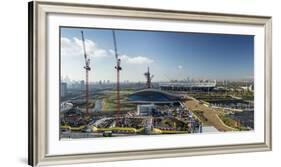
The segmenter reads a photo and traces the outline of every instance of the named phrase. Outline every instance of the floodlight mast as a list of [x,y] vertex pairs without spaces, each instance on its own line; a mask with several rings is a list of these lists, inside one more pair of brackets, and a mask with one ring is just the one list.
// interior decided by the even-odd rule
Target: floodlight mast
[[86,76],[84,77],[86,77],[85,88],[86,89],[85,92],[86,96],[85,94],[86,104],[86,113],[88,116],[89,112],[89,71],[91,70],[90,65],[90,59],[87,54],[86,51],[85,43],[84,34],[82,30],[81,33],[82,39],[83,53],[85,62],[85,66],[84,67]]
[[[115,68],[117,73],[116,76],[117,74],[116,79],[117,77],[116,86],[116,107],[117,111],[116,114],[116,118],[117,118],[119,117],[121,105],[120,107],[120,71],[122,70],[121,65],[121,60],[118,55],[116,39],[115,30],[112,30],[113,40],[114,46],[114,50],[115,54],[116,64]],[[116,122],[118,122],[117,119],[116,119]]]

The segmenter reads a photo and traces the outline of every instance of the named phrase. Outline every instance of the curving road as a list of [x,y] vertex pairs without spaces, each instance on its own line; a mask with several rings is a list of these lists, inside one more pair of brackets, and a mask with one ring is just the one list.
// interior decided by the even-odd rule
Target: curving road
[[224,124],[222,120],[218,117],[218,111],[217,111],[214,109],[212,109],[204,105],[199,103],[197,100],[193,99],[190,99],[185,101],[185,104],[188,109],[192,111],[197,110],[198,110],[202,111],[205,118],[207,118],[209,123],[214,126],[217,130],[222,131],[235,131],[235,129],[228,126]]

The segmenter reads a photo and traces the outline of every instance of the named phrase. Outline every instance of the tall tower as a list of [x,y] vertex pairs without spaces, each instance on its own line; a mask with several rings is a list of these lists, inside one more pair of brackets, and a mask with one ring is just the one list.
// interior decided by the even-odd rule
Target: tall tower
[[152,87],[151,82],[151,81],[154,76],[152,75],[151,74],[148,66],[148,69],[146,73],[144,73],[144,77],[145,76],[147,81],[146,82],[146,88],[151,88]]

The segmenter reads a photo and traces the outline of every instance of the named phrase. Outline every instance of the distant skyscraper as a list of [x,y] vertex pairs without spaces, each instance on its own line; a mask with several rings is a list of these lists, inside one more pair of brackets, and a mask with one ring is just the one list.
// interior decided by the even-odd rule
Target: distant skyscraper
[[80,84],[81,91],[84,91],[85,89],[85,82],[86,81],[82,80],[81,79]]
[[67,83],[65,82],[61,82],[61,87],[60,94],[61,92],[61,97],[65,97],[67,94]]

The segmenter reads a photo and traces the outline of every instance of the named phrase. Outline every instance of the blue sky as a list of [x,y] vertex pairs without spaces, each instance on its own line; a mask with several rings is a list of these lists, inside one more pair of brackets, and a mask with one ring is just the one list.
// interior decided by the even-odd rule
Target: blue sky
[[[115,30],[118,50],[118,53],[121,59],[121,65],[123,69],[121,72],[121,81],[127,80],[132,81],[144,81],[145,79],[143,74],[149,65],[151,73],[155,75],[154,81],[182,80],[188,78],[218,80],[240,80],[253,79],[254,73],[254,36],[246,35],[210,34],[196,33],[162,32],[152,31],[141,31]],[[112,32],[110,29],[101,29],[69,28],[65,27],[61,29],[61,75],[64,79],[65,75],[74,80],[84,80],[84,73],[83,69],[84,61],[82,54],[81,39],[81,30],[83,30],[86,41],[86,50],[91,59],[91,64],[92,70],[90,73],[90,81],[108,80],[115,81],[115,69],[114,71],[115,62]]]

